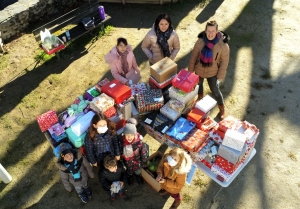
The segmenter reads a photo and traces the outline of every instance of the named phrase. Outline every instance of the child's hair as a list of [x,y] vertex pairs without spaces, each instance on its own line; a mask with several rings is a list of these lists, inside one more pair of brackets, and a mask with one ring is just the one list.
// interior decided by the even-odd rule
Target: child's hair
[[184,159],[184,150],[180,149],[176,147],[175,147],[166,154],[164,155],[163,162],[166,162],[167,161],[167,157],[170,156],[175,156],[173,155],[179,156],[179,162],[177,162],[177,165],[173,167],[172,166],[170,170],[171,174],[171,179],[174,176],[175,172],[175,170],[181,166],[182,162]]
[[109,120],[105,115],[101,114],[95,114],[92,119],[90,125],[90,126],[88,130],[89,138],[90,140],[95,141],[95,134],[97,133],[97,129],[93,126],[93,124],[97,124],[100,120],[105,120],[107,123],[108,130],[112,138],[116,133],[116,128],[115,124],[110,121]]
[[127,40],[125,38],[121,37],[117,39],[117,44],[118,46],[121,42],[122,43],[126,46],[128,45]]
[[104,167],[106,168],[115,167],[117,165],[117,161],[115,157],[112,155],[111,154],[107,155],[104,159]]

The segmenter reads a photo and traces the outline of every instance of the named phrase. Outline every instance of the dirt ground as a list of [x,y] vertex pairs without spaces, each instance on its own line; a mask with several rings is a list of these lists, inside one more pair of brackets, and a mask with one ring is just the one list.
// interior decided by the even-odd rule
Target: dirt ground
[[[100,186],[97,177],[89,182],[95,195],[88,204],[83,204],[74,192],[68,193],[63,187],[56,166],[52,149],[37,125],[36,116],[51,109],[60,112],[67,108],[75,98],[104,77],[112,78],[108,66],[104,61],[104,56],[115,44],[117,38],[121,36],[126,37],[133,48],[143,76],[142,81],[147,81],[149,77],[149,65],[141,48],[141,42],[159,13],[167,12],[171,15],[173,23],[180,38],[181,48],[176,60],[180,69],[187,67],[191,51],[199,33],[203,30],[206,21],[214,19],[218,21],[220,29],[231,35],[230,46],[231,54],[227,75],[222,87],[228,114],[255,124],[261,130],[256,145],[257,153],[252,160],[231,184],[220,192],[215,203],[211,203],[212,196],[220,189],[218,185],[198,169],[191,185],[186,185],[182,191],[183,201],[179,208],[231,209],[235,208],[264,209],[299,208],[300,200],[300,187],[299,172],[300,149],[299,140],[300,136],[299,85],[300,75],[299,62],[300,49],[296,46],[299,42],[300,7],[295,0],[210,0],[184,2],[170,5],[103,4],[107,13],[112,17],[110,23],[114,28],[110,33],[91,43],[89,37],[80,43],[74,44],[59,60],[55,57],[47,62],[35,59],[41,52],[29,30],[8,43],[9,53],[0,57],[0,162],[14,178],[10,184],[0,183],[0,208],[103,208],[123,208],[150,209],[169,208],[173,200],[169,197],[163,198],[148,185],[127,187],[127,197],[111,202]],[[151,152],[155,151],[160,144],[146,134],[145,141],[150,144]],[[218,109],[214,109],[211,114],[215,118]],[[206,94],[210,92],[206,85]]]

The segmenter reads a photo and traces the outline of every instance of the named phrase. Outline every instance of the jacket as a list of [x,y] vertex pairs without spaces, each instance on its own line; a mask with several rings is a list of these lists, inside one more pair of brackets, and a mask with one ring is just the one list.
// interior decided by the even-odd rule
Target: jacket
[[[130,145],[132,146],[133,151],[134,155],[131,157],[126,157],[124,153],[122,156],[124,163],[127,169],[128,174],[132,175],[134,171],[135,171],[143,167],[143,168],[147,166],[147,150],[146,145],[142,142],[141,138],[142,139],[139,133],[137,133],[137,136]],[[123,136],[123,142],[125,141],[125,136]],[[123,143],[123,148],[124,146],[125,148],[125,144]]]
[[120,156],[120,150],[117,135],[115,135],[111,137],[110,133],[107,131],[106,133],[102,134],[100,134],[96,133],[95,138],[96,136],[96,141],[92,141],[89,136],[89,134],[86,135],[85,140],[86,156],[88,160],[91,164],[95,164],[96,162],[101,165],[103,160],[105,156],[109,153],[116,156]]
[[116,172],[110,172],[108,169],[104,168],[99,171],[99,180],[105,190],[109,191],[113,182],[116,181],[120,181],[124,182],[126,178],[126,171],[123,165],[119,160],[117,163],[117,168]]
[[[105,56],[105,60],[110,66],[111,72],[113,77],[119,81],[124,84],[129,80],[122,75],[123,68],[122,70],[121,60],[121,56],[118,54],[116,46],[111,49],[111,51],[106,55]],[[128,72],[131,71],[135,70],[136,71],[139,73],[140,71],[137,64],[135,57],[133,53],[132,48],[130,45],[127,45],[127,49],[128,53],[127,56],[128,68]]]
[[[151,63],[154,64],[164,58],[163,52],[160,46],[157,42],[157,37],[154,28],[154,24],[152,28],[149,32],[148,32],[144,39],[142,43],[142,49],[148,58]],[[168,40],[169,47],[170,53],[171,51],[170,59],[174,60],[176,56],[180,49],[180,43],[179,38],[177,33],[176,33],[174,29]]]
[[170,167],[167,161],[167,159],[161,161],[158,167],[157,172],[158,174],[162,174],[162,176],[165,180],[165,182],[161,184],[162,189],[163,189],[172,194],[176,194],[180,192],[186,181],[187,174],[191,168],[192,164],[192,161],[189,155],[185,152],[184,153],[184,159],[182,162],[181,166],[175,170],[175,175],[171,178]]
[[194,72],[198,75],[203,78],[209,78],[215,76],[217,76],[218,80],[223,80],[225,76],[229,61],[229,51],[230,53],[229,45],[225,42],[227,42],[227,39],[226,34],[219,32],[221,36],[220,40],[215,44],[212,50],[213,54],[213,63],[211,67],[203,67],[199,60],[200,55],[201,51],[205,45],[203,38],[203,36],[206,34],[203,32],[198,35],[198,39],[194,46],[189,63],[188,67],[188,71],[193,72]]
[[82,179],[79,181],[75,182],[73,177],[71,173],[69,173],[65,165],[64,166],[64,162],[63,158],[59,157],[58,161],[57,161],[56,165],[59,169],[60,176],[62,180],[64,186],[66,190],[71,191],[72,189],[71,183],[74,187],[77,187],[82,186],[82,187],[87,185],[88,177],[94,178],[94,174],[93,170],[91,166],[87,160],[81,153],[76,150],[72,150],[73,156],[74,154],[74,159],[76,159],[79,161],[82,157],[82,163],[80,168],[79,171],[81,174]]

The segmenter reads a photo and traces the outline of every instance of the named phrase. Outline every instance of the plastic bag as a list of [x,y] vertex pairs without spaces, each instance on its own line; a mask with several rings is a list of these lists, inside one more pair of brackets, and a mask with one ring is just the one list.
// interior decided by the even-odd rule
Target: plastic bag
[[45,29],[45,32],[41,31],[40,30],[40,35],[42,43],[44,43],[44,39],[47,37],[49,37],[50,39],[51,35],[51,34],[49,30],[47,29]]

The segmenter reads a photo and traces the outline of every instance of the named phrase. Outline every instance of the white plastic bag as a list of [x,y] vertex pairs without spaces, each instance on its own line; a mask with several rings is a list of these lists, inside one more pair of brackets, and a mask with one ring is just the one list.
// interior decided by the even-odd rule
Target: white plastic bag
[[45,32],[41,31],[40,30],[40,35],[42,43],[44,43],[44,39],[47,37],[51,37],[51,34],[49,30],[47,29],[45,29]]

